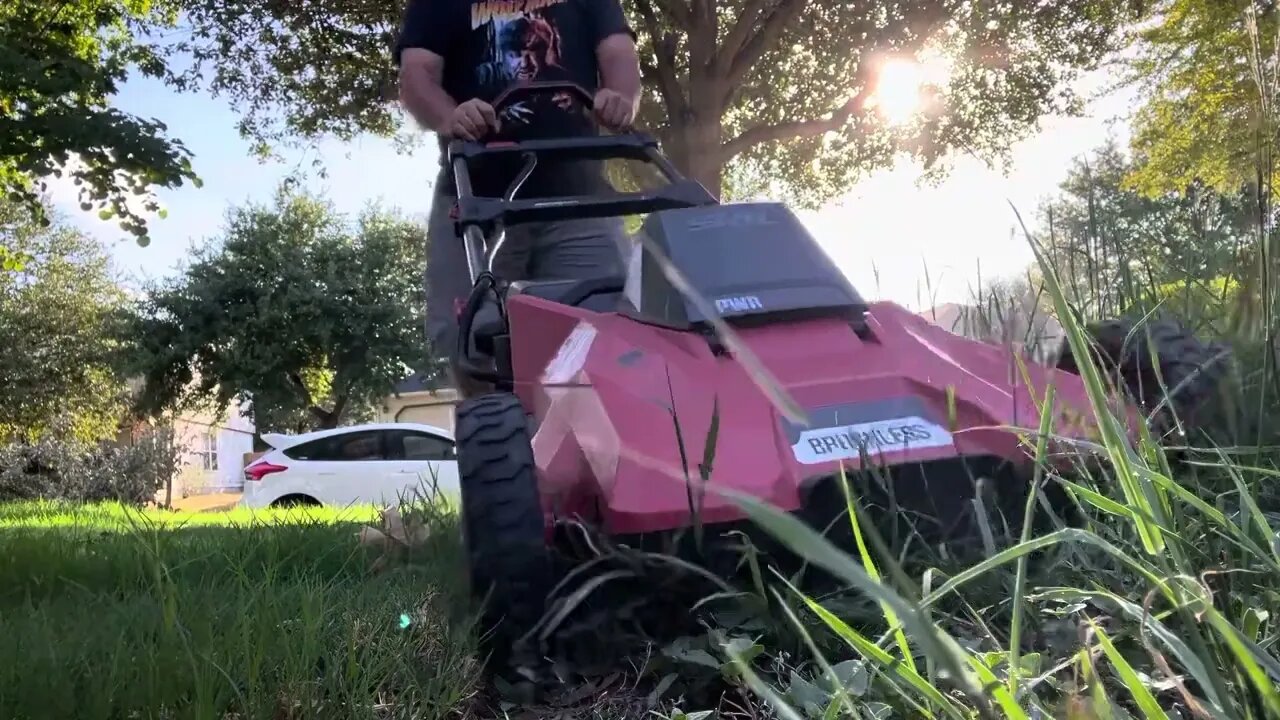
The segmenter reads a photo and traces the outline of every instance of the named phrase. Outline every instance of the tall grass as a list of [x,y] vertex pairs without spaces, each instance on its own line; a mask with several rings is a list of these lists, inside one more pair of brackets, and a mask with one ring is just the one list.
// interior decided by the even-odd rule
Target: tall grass
[[[1272,490],[1279,475],[1271,454],[1256,447],[1243,460],[1238,448],[1205,448],[1174,460],[1149,432],[1132,441],[1113,409],[1107,373],[1093,362],[1080,312],[1051,257],[1033,239],[1044,295],[1075,357],[1087,359],[1081,370],[1101,435],[1097,445],[1079,448],[1100,461],[1069,474],[1055,469],[1046,456],[1047,439],[1054,436],[1051,387],[1042,389],[1039,425],[1022,429],[1023,447],[1036,458],[1033,488],[1057,485],[1084,511],[1079,525],[1056,524],[1046,533],[1035,535],[1026,521],[1020,534],[1001,533],[995,517],[983,526],[989,556],[969,566],[889,553],[885,541],[863,542],[864,534],[875,534],[848,482],[849,522],[858,541],[858,555],[849,555],[798,519],[750,497],[733,495],[755,521],[803,559],[879,606],[878,615],[814,596],[775,572],[774,600],[797,608],[790,620],[812,642],[810,657],[789,662],[790,675],[766,672],[761,661],[738,657],[731,642],[721,648],[772,715],[785,718],[886,717],[969,718],[1182,718],[1247,719],[1280,717],[1280,496]],[[1251,336],[1234,335],[1238,347],[1267,346],[1272,333],[1265,329]],[[1032,491],[1023,518],[1028,521],[1047,495]],[[862,668],[855,686],[837,668],[850,662]],[[1138,308],[1153,298],[1136,293],[1124,304]],[[1198,302],[1197,313],[1229,312]]]
[[[1020,536],[1001,535],[992,521],[984,534],[997,540],[988,557],[970,567],[941,567],[884,552],[885,543],[864,543],[861,535],[872,532],[851,489],[849,520],[859,541],[859,556],[850,556],[796,518],[749,497],[734,496],[756,522],[800,556],[883,608],[879,616],[850,615],[777,576],[776,601],[798,606],[793,622],[809,636],[825,635],[836,642],[795,665],[788,681],[761,674],[759,661],[736,660],[739,672],[778,717],[1078,718],[1177,717],[1247,719],[1280,717],[1280,636],[1275,615],[1280,606],[1280,508],[1273,493],[1257,489],[1280,476],[1273,468],[1242,465],[1221,451],[1211,461],[1177,465],[1147,432],[1133,443],[1109,408],[1105,374],[1091,362],[1082,371],[1103,435],[1093,451],[1102,461],[1100,468],[1067,476],[1046,463],[1046,439],[1054,435],[1051,388],[1044,389],[1040,426],[1023,432],[1024,447],[1038,459],[1034,484],[1057,483],[1086,511],[1083,524],[1033,536],[1026,524]],[[1086,337],[1045,254],[1039,255],[1046,288],[1077,357],[1088,358]],[[865,669],[865,681],[853,692],[831,661],[856,662]],[[1045,495],[1033,493],[1025,517]]]
[[371,508],[340,512],[319,509],[193,514],[136,511],[118,506],[76,506],[36,503],[0,507],[0,714],[5,719],[82,718],[335,718],[368,717],[428,718],[452,716],[473,690],[474,658],[467,598],[459,586],[461,553],[451,515],[435,515],[430,535],[412,559],[381,572],[370,571],[375,557],[355,543],[359,527],[374,516]]

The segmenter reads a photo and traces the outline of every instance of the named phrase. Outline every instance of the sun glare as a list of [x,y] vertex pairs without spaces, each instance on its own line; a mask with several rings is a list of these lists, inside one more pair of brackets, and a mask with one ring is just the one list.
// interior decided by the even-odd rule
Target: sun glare
[[924,89],[929,85],[943,85],[950,75],[950,65],[943,57],[927,57],[920,61],[904,58],[892,58],[885,61],[880,68],[872,95],[874,106],[885,121],[893,125],[907,124],[923,107]]

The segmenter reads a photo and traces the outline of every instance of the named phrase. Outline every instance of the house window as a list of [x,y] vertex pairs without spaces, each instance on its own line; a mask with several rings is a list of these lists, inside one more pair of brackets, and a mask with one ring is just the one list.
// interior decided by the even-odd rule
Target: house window
[[218,471],[217,436],[216,430],[211,429],[202,433],[198,441],[195,453],[201,468],[206,471]]

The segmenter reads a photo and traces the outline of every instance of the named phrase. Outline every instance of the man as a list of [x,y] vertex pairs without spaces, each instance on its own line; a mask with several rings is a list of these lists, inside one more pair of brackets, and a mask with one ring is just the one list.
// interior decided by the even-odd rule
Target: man
[[[589,110],[600,125],[616,131],[633,123],[642,85],[634,39],[618,0],[409,0],[396,53],[400,71],[400,100],[417,122],[439,135],[442,163],[428,223],[427,334],[437,355],[452,354],[457,342],[455,306],[471,289],[463,243],[455,235],[450,213],[456,194],[452,172],[445,159],[447,143],[452,139],[483,140],[501,131],[504,139],[581,135],[599,131],[583,112]],[[593,277],[620,272],[624,232],[619,217],[523,225],[510,228],[493,266],[496,275],[506,280]],[[538,169],[525,183],[521,195],[539,197],[597,193],[609,189],[600,162],[564,163],[540,159]],[[583,108],[568,94],[552,98],[530,96],[496,112],[490,103],[512,84],[538,80],[573,81],[594,93],[593,108]],[[515,158],[501,163],[492,162],[472,169],[473,192],[481,196],[500,196],[524,164]]]

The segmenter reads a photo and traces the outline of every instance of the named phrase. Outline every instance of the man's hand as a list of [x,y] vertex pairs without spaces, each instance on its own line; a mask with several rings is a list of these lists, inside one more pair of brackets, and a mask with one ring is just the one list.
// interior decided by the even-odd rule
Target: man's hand
[[593,110],[599,122],[609,129],[615,131],[621,131],[629,129],[634,121],[636,113],[636,109],[633,103],[625,96],[613,90],[605,88],[599,90],[594,97],[594,105]]
[[453,112],[448,124],[448,132],[450,136],[470,141],[479,141],[491,132],[497,132],[500,126],[496,113],[491,105],[479,99],[471,99],[458,105]]

